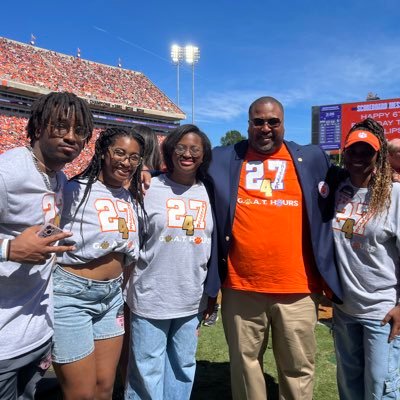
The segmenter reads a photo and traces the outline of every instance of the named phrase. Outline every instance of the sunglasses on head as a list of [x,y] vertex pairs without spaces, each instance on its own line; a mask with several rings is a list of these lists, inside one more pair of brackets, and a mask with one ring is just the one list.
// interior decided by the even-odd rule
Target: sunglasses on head
[[282,121],[278,118],[273,118],[265,119],[259,118],[255,118],[250,121],[252,122],[254,126],[258,127],[262,127],[266,124],[269,126],[267,127],[274,128],[279,127]]

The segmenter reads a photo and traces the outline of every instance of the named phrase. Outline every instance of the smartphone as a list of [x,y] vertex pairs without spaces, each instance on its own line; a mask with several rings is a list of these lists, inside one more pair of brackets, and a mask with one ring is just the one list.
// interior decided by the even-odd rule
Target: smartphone
[[62,229],[50,223],[46,223],[48,224],[44,224],[37,234],[40,237],[46,238],[47,237],[55,235],[59,233],[62,233],[63,231]]

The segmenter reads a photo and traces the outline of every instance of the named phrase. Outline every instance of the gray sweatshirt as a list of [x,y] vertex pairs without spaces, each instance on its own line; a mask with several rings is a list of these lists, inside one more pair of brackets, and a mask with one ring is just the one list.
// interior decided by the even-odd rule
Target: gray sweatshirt
[[356,188],[348,180],[340,185],[336,193],[336,217],[333,221],[333,229],[336,253],[338,258],[339,272],[343,288],[343,305],[337,306],[344,312],[355,317],[374,319],[382,319],[390,309],[397,305],[399,285],[398,279],[400,258],[400,183],[393,183],[391,198],[391,204],[388,211],[373,218],[366,216],[369,200],[368,188]]
[[[53,258],[49,258],[44,264],[37,265],[8,262],[0,263],[0,360],[10,359],[35,349],[49,339],[53,333],[53,296],[51,276]],[[65,175],[60,172],[56,174],[56,178],[52,181],[53,191],[48,191],[43,177],[39,172],[33,162],[32,155],[26,148],[20,147],[8,151],[0,156],[0,237],[13,239],[28,227],[58,220],[62,209],[62,188],[66,180]]]
[[207,274],[207,265],[211,250],[211,237],[213,226],[211,209],[207,192],[204,185],[200,182],[192,186],[186,186],[175,183],[164,174],[152,179],[151,186],[145,197],[145,209],[148,216],[147,239],[140,251],[138,263],[134,269],[127,289],[126,300],[133,313],[146,318],[157,319],[168,319],[184,317],[192,315],[205,310],[207,297],[204,293],[204,284]]

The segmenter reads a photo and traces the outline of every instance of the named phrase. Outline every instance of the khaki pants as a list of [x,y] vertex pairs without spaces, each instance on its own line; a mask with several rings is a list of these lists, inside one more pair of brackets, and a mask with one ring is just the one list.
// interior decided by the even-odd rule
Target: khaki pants
[[313,395],[316,343],[314,332],[317,321],[317,306],[319,295],[297,294],[265,294],[227,289],[223,289],[222,296],[222,318],[227,342],[229,347],[232,395],[234,400],[262,400],[267,398],[265,381],[263,373],[263,356],[268,343],[269,331],[271,331],[273,352],[277,366],[279,383],[280,400],[311,400]]

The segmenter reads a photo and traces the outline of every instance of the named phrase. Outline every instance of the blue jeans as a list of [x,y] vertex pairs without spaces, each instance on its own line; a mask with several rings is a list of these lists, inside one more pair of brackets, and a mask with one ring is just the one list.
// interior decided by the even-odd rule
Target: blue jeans
[[400,350],[400,337],[389,343],[390,324],[381,327],[380,320],[365,319],[353,317],[341,311],[335,306],[334,313],[334,335],[337,364],[337,378],[340,400],[349,400],[400,399],[400,376],[399,372]]
[[198,339],[198,330],[202,314],[198,314],[186,317],[164,320],[147,319],[131,313],[131,347],[128,368],[128,380],[124,399],[159,400],[189,400],[192,389],[196,365],[195,357]]

